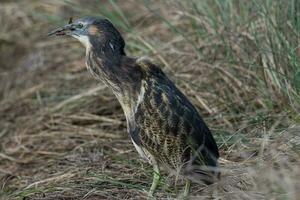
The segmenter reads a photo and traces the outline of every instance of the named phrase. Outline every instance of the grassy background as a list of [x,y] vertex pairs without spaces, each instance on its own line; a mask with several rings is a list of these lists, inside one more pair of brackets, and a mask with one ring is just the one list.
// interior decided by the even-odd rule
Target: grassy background
[[[152,179],[151,166],[140,161],[127,133],[124,116],[119,104],[110,91],[91,77],[85,69],[84,58],[85,50],[78,42],[70,38],[47,38],[46,33],[53,28],[66,23],[71,15],[76,18],[88,15],[100,15],[108,17],[121,31],[126,40],[126,52],[131,56],[150,56],[170,77],[195,105],[213,132],[221,152],[222,181],[211,186],[193,185],[191,199],[297,199],[300,194],[300,114],[300,51],[299,47],[300,35],[300,2],[296,0],[212,0],[170,1],[130,0],[126,1],[68,0],[29,0],[25,1],[1,1],[0,6],[0,162],[0,199],[145,199]],[[156,194],[157,198],[176,198],[182,191],[182,182],[166,175]]]

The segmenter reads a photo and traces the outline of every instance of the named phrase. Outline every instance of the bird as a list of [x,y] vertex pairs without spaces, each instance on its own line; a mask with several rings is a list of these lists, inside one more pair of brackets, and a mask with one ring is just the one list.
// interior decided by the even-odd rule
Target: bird
[[220,179],[220,169],[218,161],[219,157],[219,150],[215,140],[210,130],[194,106],[182,92],[175,85],[162,70],[160,67],[153,63],[151,59],[144,57],[139,58],[128,56],[125,52],[125,42],[121,34],[108,18],[89,16],[74,20],[70,19],[69,23],[53,30],[48,33],[49,36],[71,36],[77,39],[85,46],[86,52],[86,66],[89,72],[97,79],[101,81],[112,90],[123,110],[126,118],[127,130],[131,138],[133,144],[141,158],[150,163],[153,167],[153,180],[148,195],[152,198],[161,180],[161,169],[166,169],[167,172],[182,177],[185,181],[183,196],[186,197],[189,195],[191,182],[203,184],[212,184]]

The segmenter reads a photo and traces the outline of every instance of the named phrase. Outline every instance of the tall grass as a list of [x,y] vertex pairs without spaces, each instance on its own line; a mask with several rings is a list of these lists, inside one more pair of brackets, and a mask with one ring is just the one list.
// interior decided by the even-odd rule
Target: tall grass
[[[211,129],[220,149],[221,158],[222,180],[215,185],[208,186],[193,185],[192,194],[197,199],[297,199],[300,173],[299,164],[300,56],[299,44],[300,34],[300,2],[296,0],[191,0],[187,1],[143,0],[74,1],[66,0],[42,1],[29,0],[12,3],[0,3],[0,22],[7,22],[0,31],[0,52],[3,58],[12,55],[14,59],[0,60],[5,66],[0,69],[0,83],[3,90],[0,101],[0,199],[20,199],[24,198],[43,199],[124,199],[145,198],[152,177],[151,166],[140,162],[126,131],[125,119],[120,106],[110,91],[88,76],[84,64],[84,50],[77,41],[65,38],[44,38],[45,33],[53,27],[66,23],[71,15],[75,18],[88,15],[108,17],[119,29],[125,38],[127,55],[151,57],[189,98],[199,111]],[[176,198],[182,185],[175,186],[174,179],[166,175],[156,195],[160,198]],[[21,49],[23,54],[11,53]]]
[[[251,101],[259,100],[262,107],[270,111],[291,113],[295,120],[299,116],[298,114],[300,107],[299,84],[300,66],[299,33],[300,21],[299,10],[300,2],[295,0],[288,1],[256,0],[247,1],[227,0],[215,0],[211,1],[205,0],[203,1],[185,1],[177,2],[177,13],[182,17],[178,19],[186,23],[183,27],[183,23],[173,22],[159,12],[153,10],[175,34],[182,36],[186,42],[191,44],[195,51],[202,61],[216,64],[220,66],[219,70],[223,71],[223,75],[228,77],[234,81],[243,92],[243,99]],[[246,106],[255,110],[259,110],[259,106],[245,101]],[[241,93],[232,94],[232,100]],[[205,52],[207,45],[210,49],[209,54]],[[207,41],[204,45],[197,41],[200,41]],[[212,51],[214,58],[210,56]]]

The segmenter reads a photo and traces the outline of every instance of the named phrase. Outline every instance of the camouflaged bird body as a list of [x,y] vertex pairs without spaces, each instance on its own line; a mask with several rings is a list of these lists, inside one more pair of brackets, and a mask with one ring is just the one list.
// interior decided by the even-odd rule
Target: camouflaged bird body
[[[141,157],[154,165],[158,165],[163,166],[173,173],[183,172],[186,176],[193,176],[200,171],[197,167],[207,165],[217,168],[217,160],[219,156],[217,146],[209,130],[195,108],[189,101],[167,77],[161,70],[146,59],[123,58],[119,63],[105,63],[110,61],[102,60],[102,55],[95,54],[91,50],[87,55],[87,66],[90,72],[98,79],[102,80],[106,85],[110,87],[119,101],[125,114],[127,122],[127,127],[134,145]],[[188,165],[190,168],[186,170]]]
[[[144,72],[144,76],[141,82],[141,87],[144,91],[142,101],[138,102],[137,108],[134,114],[135,125],[135,129],[130,131],[134,138],[136,137],[135,142],[145,153],[143,156],[148,158],[151,163],[155,162],[177,172],[184,168],[189,164],[194,166],[208,164],[213,167],[217,167],[217,160],[219,156],[217,146],[209,130],[195,108],[189,101],[165,75],[160,69],[147,60],[137,60],[137,62]],[[138,137],[133,135],[137,134]]]
[[[157,162],[175,170],[183,164],[183,153],[186,147],[186,136],[185,132],[188,133],[191,129],[189,124],[185,124],[185,119],[174,110],[172,110],[171,103],[180,103],[180,100],[168,85],[162,85],[153,77],[149,77],[144,80],[142,85],[145,89],[145,92],[143,100],[138,107],[135,114],[135,122],[139,131],[139,138],[138,144],[144,149],[146,149],[146,155],[150,153],[152,156],[148,156],[150,163]],[[155,161],[152,160],[154,157]]]

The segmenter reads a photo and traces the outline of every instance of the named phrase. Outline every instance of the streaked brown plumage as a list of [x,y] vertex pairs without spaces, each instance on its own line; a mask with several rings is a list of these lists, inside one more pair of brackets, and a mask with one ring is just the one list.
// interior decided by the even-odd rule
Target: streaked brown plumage
[[[159,167],[163,167],[171,172],[184,177],[195,182],[204,182],[209,183],[214,182],[219,174],[218,169],[218,159],[219,157],[218,148],[208,128],[194,107],[186,97],[161,70],[147,59],[143,58],[138,59],[126,56],[124,50],[125,43],[121,35],[107,19],[95,17],[85,17],[54,31],[49,34],[63,35],[66,34],[74,37],[81,41],[86,47],[87,68],[96,78],[103,81],[113,91],[120,103],[126,116],[128,130],[134,145],[141,156],[152,164],[156,172],[159,173]],[[154,176],[154,180],[150,190],[150,195],[152,195],[157,185],[158,178]],[[188,191],[189,184],[187,184],[186,194]]]

